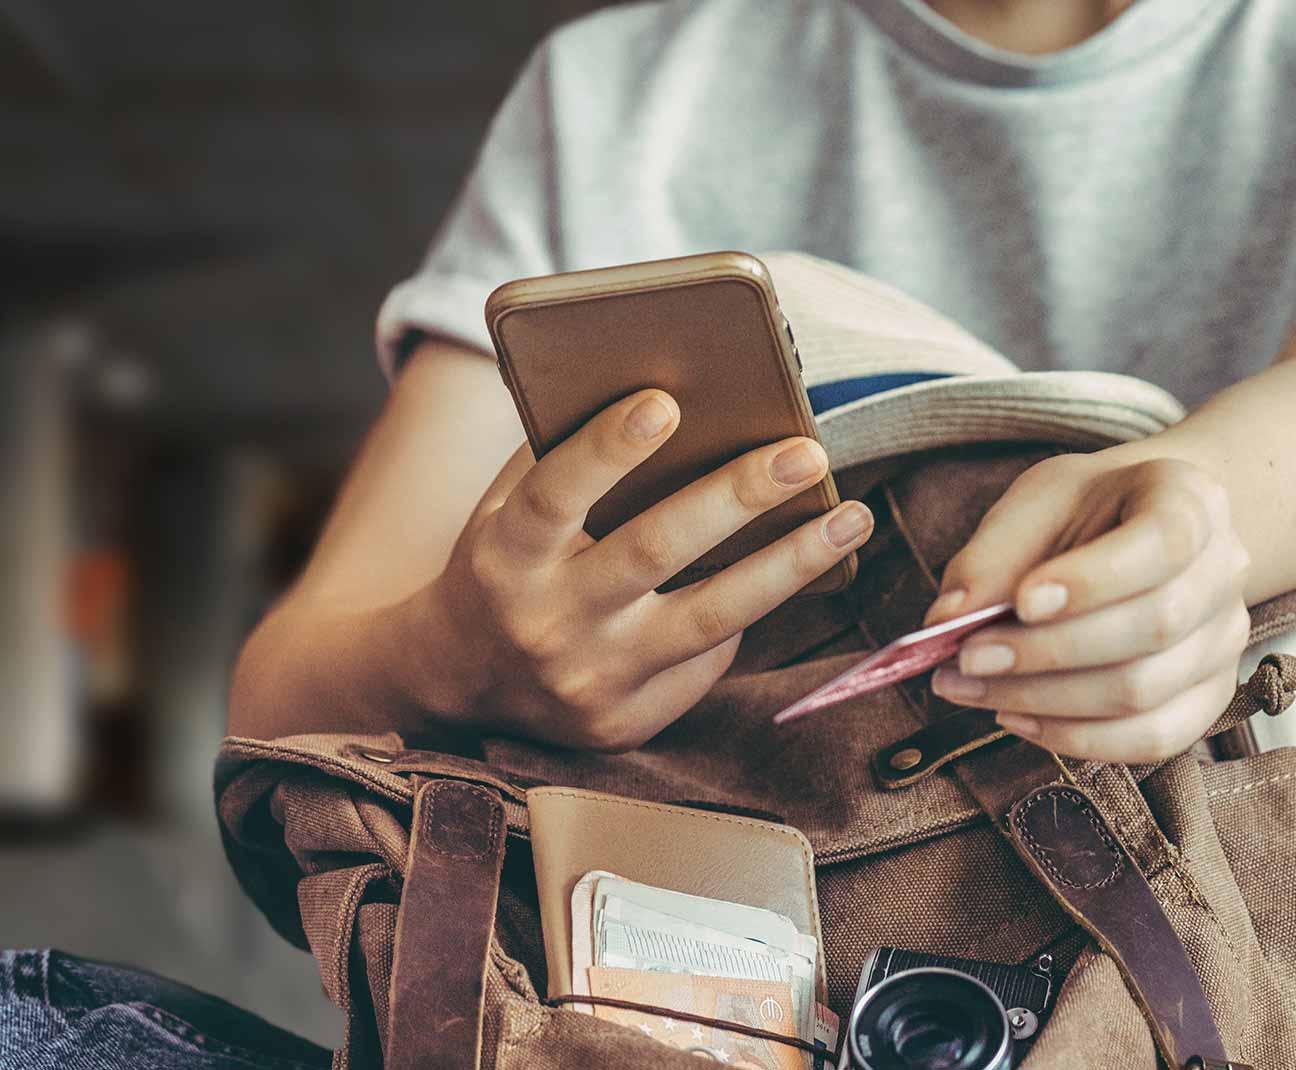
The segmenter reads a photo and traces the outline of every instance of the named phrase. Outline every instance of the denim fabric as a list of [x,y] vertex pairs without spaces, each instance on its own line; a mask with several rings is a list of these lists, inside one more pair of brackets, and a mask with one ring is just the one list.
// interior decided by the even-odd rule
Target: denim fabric
[[224,1001],[149,973],[86,960],[53,951],[0,951],[0,1070],[175,1070],[197,1068],[204,1070],[293,1070],[329,1067],[331,1053]]

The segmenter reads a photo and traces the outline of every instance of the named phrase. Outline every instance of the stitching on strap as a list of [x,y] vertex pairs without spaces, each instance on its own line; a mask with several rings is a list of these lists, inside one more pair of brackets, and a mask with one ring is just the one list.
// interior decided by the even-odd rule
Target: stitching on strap
[[[1081,889],[1091,889],[1105,886],[1113,882],[1123,871],[1123,855],[1115,838],[1095,809],[1081,793],[1065,788],[1055,788],[1039,792],[1022,806],[1014,816],[1013,822],[1022,838],[1030,846],[1032,854],[1043,868],[1060,884]],[[1095,830],[1110,853],[1112,860],[1110,873],[1101,880],[1082,883],[1069,879],[1052,859],[1050,850],[1035,838],[1025,823],[1027,812],[1048,798],[1063,798],[1075,805]]]
[[1254,788],[1284,782],[1296,778],[1296,770],[1276,776],[1248,782],[1231,788],[1222,788],[1206,792],[1206,799],[1240,794]]
[[[496,820],[497,810],[503,810],[497,797],[479,786],[451,780],[434,780],[422,790],[426,793],[420,821],[420,831],[426,846],[437,854],[467,862],[477,862],[494,855],[497,849],[500,823]],[[488,835],[485,846],[476,852],[461,850],[447,850],[445,846],[436,842],[432,832],[434,806],[439,801],[437,797],[444,790],[467,791],[478,796],[487,806],[490,812]]]

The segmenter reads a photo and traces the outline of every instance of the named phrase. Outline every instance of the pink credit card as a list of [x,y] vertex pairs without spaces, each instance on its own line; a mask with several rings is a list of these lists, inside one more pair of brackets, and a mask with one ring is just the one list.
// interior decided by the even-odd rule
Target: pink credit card
[[808,713],[854,697],[875,691],[918,675],[955,655],[967,636],[993,623],[1014,617],[1013,605],[1004,602],[904,636],[883,647],[775,715],[772,723],[782,724]]

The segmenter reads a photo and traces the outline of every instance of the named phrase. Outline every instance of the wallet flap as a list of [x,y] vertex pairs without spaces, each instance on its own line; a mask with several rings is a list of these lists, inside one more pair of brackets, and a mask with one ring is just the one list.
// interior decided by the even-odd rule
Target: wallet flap
[[643,801],[573,788],[545,787],[527,791],[533,851],[551,997],[571,993],[571,895],[577,881],[590,870],[606,870],[632,881],[772,910],[791,919],[799,931],[815,936],[821,950],[817,962],[817,999],[825,1000],[826,985],[812,851],[804,835],[789,826],[742,816]]

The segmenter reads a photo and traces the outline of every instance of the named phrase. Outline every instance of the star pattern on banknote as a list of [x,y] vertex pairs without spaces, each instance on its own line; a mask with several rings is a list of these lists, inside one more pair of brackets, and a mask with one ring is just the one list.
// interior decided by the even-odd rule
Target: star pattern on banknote
[[723,1046],[722,1048],[714,1049],[714,1054],[718,1061],[722,1063],[727,1063],[730,1058],[730,1054]]
[[650,1026],[645,1023],[641,1023],[639,1026],[640,1030],[647,1036],[652,1036],[653,1032]]
[[692,1029],[692,1035],[695,1040],[701,1041],[703,1038],[703,1029],[699,1026],[695,1025]]
[[676,1028],[676,1022],[668,1016],[664,1021],[664,1028],[669,1032],[673,1032]]

